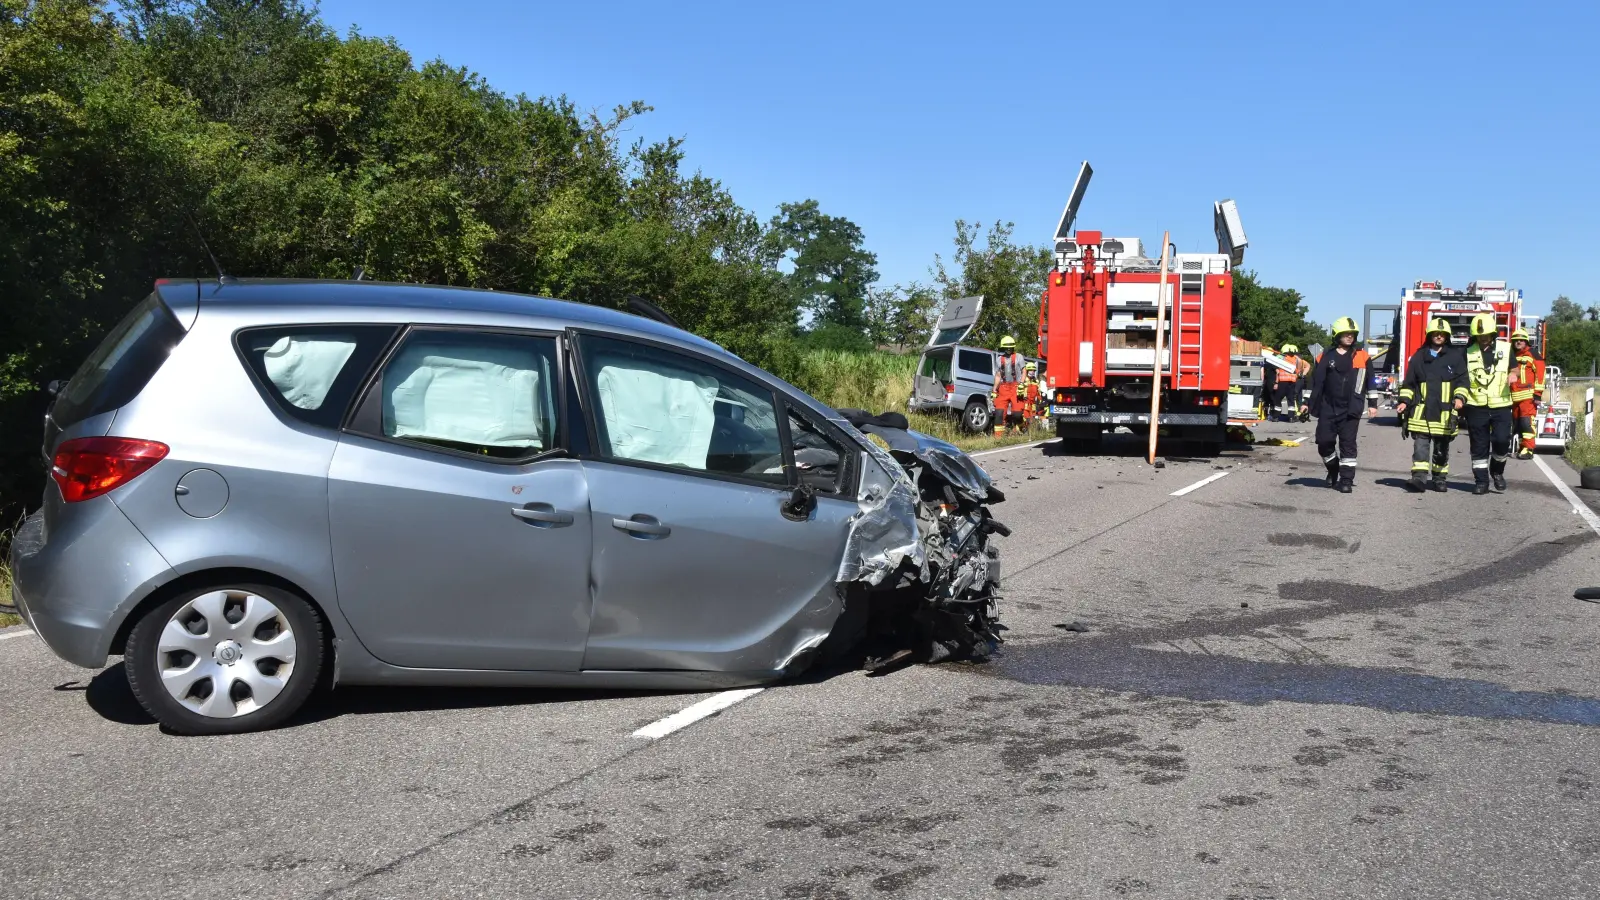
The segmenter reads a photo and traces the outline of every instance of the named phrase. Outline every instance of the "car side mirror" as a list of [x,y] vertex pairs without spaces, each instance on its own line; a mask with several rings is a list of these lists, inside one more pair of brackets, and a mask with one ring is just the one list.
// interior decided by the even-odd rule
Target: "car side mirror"
[[782,516],[792,521],[807,521],[816,507],[816,500],[815,491],[810,485],[802,484],[797,486],[781,506]]
[[66,381],[62,379],[56,379],[49,382],[46,388],[47,393],[53,398],[57,397],[66,384]]

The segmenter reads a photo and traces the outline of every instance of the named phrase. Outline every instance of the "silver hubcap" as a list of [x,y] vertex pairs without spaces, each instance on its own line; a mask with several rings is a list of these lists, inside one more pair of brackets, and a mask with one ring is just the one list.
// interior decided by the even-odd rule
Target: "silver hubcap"
[[157,667],[163,686],[174,699],[196,713],[215,718],[229,718],[251,713],[268,705],[282,690],[292,675],[296,656],[295,636],[288,620],[275,605],[262,596],[239,590],[221,590],[198,596],[176,611],[166,624],[159,640]]

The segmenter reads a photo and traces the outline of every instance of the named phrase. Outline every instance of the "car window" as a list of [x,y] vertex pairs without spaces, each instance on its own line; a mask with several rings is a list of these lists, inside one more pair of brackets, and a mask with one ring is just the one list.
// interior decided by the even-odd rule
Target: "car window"
[[789,432],[793,450],[793,456],[800,483],[826,493],[837,493],[845,460],[844,452],[840,444],[822,432],[820,428],[790,409],[789,414]]
[[941,353],[928,353],[923,358],[919,373],[922,377],[935,378],[941,381],[949,381],[951,359],[949,350]]
[[688,355],[654,346],[586,335],[580,341],[586,377],[596,410],[597,454],[604,458],[655,464],[776,483],[788,482],[773,393],[766,387]]
[[184,335],[183,328],[156,294],[152,294],[136,306],[110,331],[74,374],[55,401],[51,414],[58,426],[66,427],[98,414],[120,408],[130,402],[148,383]]
[[239,333],[236,343],[264,396],[283,413],[310,424],[337,428],[363,379],[393,335],[396,328],[385,325],[318,325],[252,329]]
[[556,341],[549,337],[466,331],[414,331],[406,337],[384,368],[376,386],[381,406],[381,436],[494,458],[524,459],[557,446],[557,419],[555,397],[558,375]]
[[959,363],[962,370],[987,376],[992,374],[992,366],[993,358],[987,353],[964,349],[960,351]]

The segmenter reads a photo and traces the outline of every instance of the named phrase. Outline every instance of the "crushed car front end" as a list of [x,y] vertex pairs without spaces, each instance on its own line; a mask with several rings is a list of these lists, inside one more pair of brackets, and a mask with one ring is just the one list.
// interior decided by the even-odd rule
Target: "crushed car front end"
[[871,671],[908,663],[986,659],[1001,643],[998,609],[1001,568],[999,551],[991,539],[1011,532],[990,513],[990,506],[1005,499],[982,468],[956,446],[906,428],[904,419],[894,414],[870,416],[857,410],[845,410],[832,422],[858,442],[863,454],[858,516],[853,520],[838,574],[844,608],[830,641],[836,645],[859,648],[863,666]]

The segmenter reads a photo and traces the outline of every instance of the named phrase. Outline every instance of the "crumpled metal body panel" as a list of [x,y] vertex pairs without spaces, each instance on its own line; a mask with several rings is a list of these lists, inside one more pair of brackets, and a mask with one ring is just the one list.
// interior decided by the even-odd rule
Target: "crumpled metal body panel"
[[971,457],[954,445],[921,432],[908,430],[902,433],[910,436],[915,445],[911,452],[934,472],[957,489],[966,493],[977,502],[986,502],[992,481],[985,471]]
[[861,431],[841,418],[832,422],[859,442],[863,448],[861,487],[858,500],[860,511],[852,523],[836,580],[840,582],[862,581],[876,586],[908,560],[926,577],[926,552],[918,522],[919,497],[915,486],[902,466],[885,450],[872,442]]

